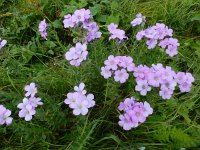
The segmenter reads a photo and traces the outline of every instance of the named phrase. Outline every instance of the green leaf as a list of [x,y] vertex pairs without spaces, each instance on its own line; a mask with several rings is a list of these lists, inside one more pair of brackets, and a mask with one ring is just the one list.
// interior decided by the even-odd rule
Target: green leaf
[[197,14],[191,18],[191,21],[200,21],[200,14]]
[[97,4],[95,4],[94,7],[91,7],[89,8],[93,16],[97,15],[98,12],[101,12],[101,5]]
[[113,14],[111,17],[110,15],[107,19],[107,24],[114,23],[119,24],[119,15],[114,16]]
[[53,27],[58,28],[62,28],[62,24],[59,20],[55,20],[52,24],[53,24]]

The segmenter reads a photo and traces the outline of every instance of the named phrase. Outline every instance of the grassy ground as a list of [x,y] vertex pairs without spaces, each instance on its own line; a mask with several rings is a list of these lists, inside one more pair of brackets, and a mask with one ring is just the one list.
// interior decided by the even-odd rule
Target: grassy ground
[[[0,51],[0,103],[12,110],[13,124],[7,127],[3,126],[0,127],[0,148],[8,150],[15,149],[67,149],[71,150],[92,149],[112,149],[132,150],[137,149],[141,146],[145,146],[147,150],[152,150],[156,149],[165,150],[174,150],[183,147],[196,150],[200,145],[200,67],[200,2],[197,0],[78,0],[0,0],[0,37],[8,40],[8,45]],[[175,71],[188,71],[192,73],[196,80],[191,91],[186,94],[182,94],[176,91],[171,100],[167,101],[161,99],[158,95],[158,91],[154,90],[150,92],[144,97],[140,96],[139,93],[134,91],[135,83],[133,76],[124,84],[119,84],[113,81],[113,79],[105,80],[100,74],[100,68],[105,60],[111,54],[116,55],[120,55],[124,54],[133,57],[135,64],[145,64],[150,66],[153,63],[161,63],[172,66]],[[103,37],[88,46],[89,56],[87,60],[84,64],[77,68],[72,66],[64,59],[64,55],[73,44],[73,39],[68,30],[64,30],[62,24],[63,16],[83,7],[93,9],[94,19],[100,25],[100,29],[103,33]],[[157,22],[163,22],[174,30],[174,37],[178,38],[181,45],[179,48],[179,54],[175,57],[171,58],[158,48],[156,48],[152,51],[148,50],[144,42],[137,42],[135,36],[139,29],[132,29],[130,22],[139,11],[148,18],[145,27],[153,25]],[[148,101],[154,109],[154,114],[149,117],[146,122],[137,128],[127,132],[117,125],[118,115],[117,106],[124,98],[131,96],[137,97],[142,101]],[[85,82],[87,91],[95,95],[96,105],[86,117],[76,117],[72,115],[71,111],[63,102],[68,92],[73,91],[73,87],[81,82]],[[18,117],[18,113],[17,104],[22,101],[24,95],[23,86],[33,81],[37,84],[39,91],[38,95],[42,98],[44,105],[38,108],[37,113],[31,122],[26,122]],[[118,23],[120,28],[125,30],[129,38],[123,45],[119,45],[114,42],[108,40],[108,35],[106,25],[112,22]],[[47,41],[43,40],[38,33],[38,23],[46,17],[48,23],[51,24]]]

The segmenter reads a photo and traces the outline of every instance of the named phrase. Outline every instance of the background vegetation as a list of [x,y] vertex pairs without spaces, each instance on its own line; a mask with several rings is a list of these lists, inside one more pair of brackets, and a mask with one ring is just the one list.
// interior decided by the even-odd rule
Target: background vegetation
[[[145,146],[147,150],[171,150],[179,149],[182,147],[193,149],[200,147],[200,54],[200,4],[199,0],[70,0],[0,0],[0,37],[8,40],[7,46],[0,51],[0,103],[12,110],[13,124],[7,127],[3,126],[0,127],[0,148],[5,150],[18,149],[67,149],[71,150],[92,149],[113,149],[132,150],[137,149],[141,146]],[[139,93],[134,91],[135,83],[133,76],[124,84],[120,84],[113,81],[113,79],[105,80],[100,74],[100,68],[105,60],[110,54],[117,55],[128,55],[134,58],[135,64],[144,64],[149,65],[159,63],[172,66],[175,71],[188,71],[192,73],[196,80],[190,93],[182,94],[176,91],[172,99],[167,101],[161,99],[158,95],[158,91],[154,90],[150,92],[144,97],[140,96]],[[64,59],[64,55],[73,44],[73,36],[69,30],[63,29],[63,16],[83,7],[91,9],[94,19],[98,23],[103,34],[102,38],[90,44],[88,48],[90,54],[86,62],[77,68],[72,66]],[[140,12],[147,17],[147,22],[145,28],[159,22],[163,22],[174,30],[175,37],[180,41],[179,53],[176,57],[171,58],[160,49],[148,50],[144,42],[136,41],[135,36],[139,28],[133,29],[130,23],[135,15]],[[154,109],[154,114],[149,117],[146,122],[137,128],[127,132],[118,126],[118,117],[119,113],[117,109],[119,102],[130,96],[136,97],[143,101],[148,101]],[[73,116],[71,111],[63,102],[68,92],[73,91],[73,87],[81,82],[85,82],[87,91],[95,95],[96,105],[87,116],[81,117],[77,117]],[[18,113],[17,104],[21,102],[24,96],[23,86],[33,81],[37,84],[39,91],[39,95],[45,104],[37,109],[37,113],[31,122],[27,122],[18,117]],[[108,41],[107,25],[112,22],[119,24],[119,28],[124,29],[129,39],[122,46],[113,41]],[[49,24],[48,39],[47,41],[41,38],[38,31],[38,23],[45,18]]]

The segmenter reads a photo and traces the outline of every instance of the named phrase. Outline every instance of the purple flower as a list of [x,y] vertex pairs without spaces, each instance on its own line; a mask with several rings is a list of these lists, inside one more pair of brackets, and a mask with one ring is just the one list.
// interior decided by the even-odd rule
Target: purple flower
[[130,129],[138,127],[140,123],[144,123],[147,117],[153,113],[153,110],[148,102],[143,102],[145,103],[139,102],[135,102],[135,98],[131,97],[132,98],[126,98],[124,102],[120,102],[120,106],[119,104],[118,108],[120,111],[124,111],[124,114],[120,115],[119,116],[120,121],[117,123],[125,130],[132,130]]
[[139,14],[137,14],[135,19],[131,22],[132,26],[134,27],[138,25],[144,25],[145,21],[146,22],[145,18],[147,17],[143,16],[142,15],[140,12]]
[[21,118],[25,118],[26,121],[28,121],[32,120],[32,116],[35,115],[36,111],[35,111],[34,107],[31,106],[33,105],[27,104],[25,108],[21,109],[19,112],[19,117]]
[[107,79],[112,76],[112,72],[110,70],[106,65],[105,67],[101,67],[101,75],[106,79]]
[[6,40],[2,40],[2,42],[0,37],[0,49],[2,49],[7,43],[7,41]]
[[30,85],[26,85],[24,89],[24,90],[28,92],[24,95],[26,96],[23,100],[23,102],[18,104],[17,107],[22,110],[20,110],[18,115],[19,115],[20,118],[25,118],[26,121],[28,121],[32,120],[32,116],[35,115],[36,111],[35,109],[40,105],[43,105],[43,102],[41,102],[41,98],[37,97],[35,97],[35,95],[37,92],[37,86],[36,88],[35,83],[30,83]]
[[8,108],[7,110],[3,105],[0,105],[0,125],[7,124],[5,125],[10,125],[12,122],[13,118],[11,116],[10,118],[11,112]]
[[140,92],[141,95],[144,96],[146,95],[148,91],[151,91],[151,88],[148,84],[146,80],[142,81],[141,79],[141,81],[137,81],[137,85],[135,86],[135,90]]
[[123,69],[115,71],[115,75],[114,78],[116,82],[118,82],[122,83],[126,82],[127,78],[128,80],[129,75],[125,69]]
[[76,102],[71,104],[71,108],[73,108],[73,114],[76,115],[81,115],[79,114],[86,115],[88,112],[88,101],[84,100],[82,100],[78,99]]
[[163,87],[161,90],[160,92],[159,90],[159,95],[164,99],[170,99],[172,97],[173,91],[173,90]]
[[104,63],[107,67],[108,69],[117,70],[118,66],[117,67],[118,63],[118,59],[117,59],[112,55],[111,55],[107,58],[109,59],[104,62]]
[[69,48],[71,49],[67,52],[66,52],[65,56],[66,60],[70,61],[70,64],[74,66],[80,66],[81,62],[87,59],[88,52],[87,50],[87,46],[86,44],[76,43],[75,47]]
[[152,49],[156,47],[157,43],[157,40],[153,39],[149,39],[151,40],[147,40],[146,43],[148,45],[148,49]]
[[45,18],[44,20],[39,23],[39,31],[42,37],[47,40],[47,26]]
[[87,91],[85,89],[84,91],[85,84],[84,83],[80,83],[80,85],[79,86],[75,86],[74,89],[75,91],[80,93],[84,95],[84,93],[85,95]]
[[142,109],[143,109],[143,114],[146,118],[147,117],[153,113],[153,110],[148,102],[145,101]]
[[117,26],[119,26],[113,23],[112,22],[109,26],[108,24],[108,31],[110,32],[111,36],[110,35],[109,40],[114,39],[118,39],[119,41],[120,42],[121,42],[125,39],[129,39],[127,38],[129,37],[125,36],[125,31],[123,30],[117,29]]
[[64,26],[64,28],[74,27],[75,25],[76,24],[72,21],[72,17],[69,13],[68,15],[65,15],[64,18],[63,22]]
[[73,114],[76,115],[86,115],[88,112],[88,108],[94,107],[95,103],[94,99],[94,95],[92,94],[90,94],[86,95],[86,90],[84,90],[85,85],[84,83],[80,83],[79,86],[75,86],[74,88],[75,92],[71,93],[69,93],[68,92],[67,97],[64,101],[65,104],[69,105],[70,108],[73,109]]
[[29,96],[34,97],[37,92],[37,86],[36,88],[35,83],[30,83],[30,85],[26,85],[24,88],[26,92],[27,91],[28,92],[24,95],[27,97]]
[[124,130],[132,130],[130,129],[134,126],[133,125],[131,118],[132,117],[127,114],[127,113],[123,115],[120,115],[119,117],[120,121],[117,123],[122,127],[123,127]]

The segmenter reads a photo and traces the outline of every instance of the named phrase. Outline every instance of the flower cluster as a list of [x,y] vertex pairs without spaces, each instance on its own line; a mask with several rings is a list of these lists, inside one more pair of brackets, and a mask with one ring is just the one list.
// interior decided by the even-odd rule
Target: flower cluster
[[74,88],[75,92],[71,93],[68,93],[67,95],[67,99],[64,100],[64,103],[68,105],[69,105],[70,108],[73,109],[73,114],[76,115],[86,115],[88,113],[88,109],[94,106],[95,105],[94,96],[93,94],[87,94],[86,96],[87,91],[83,88],[85,88],[85,84],[81,82],[79,86],[75,86]]
[[66,60],[70,61],[70,64],[74,66],[80,66],[81,62],[84,60],[86,60],[88,53],[87,49],[87,45],[86,44],[76,43],[76,46],[75,47],[71,47],[70,49],[65,55]]
[[7,124],[5,125],[10,125],[12,122],[13,118],[11,116],[10,118],[11,112],[8,108],[7,110],[3,105],[0,105],[0,125]]
[[117,28],[119,26],[117,24],[111,23],[112,24],[108,25],[108,31],[110,32],[111,36],[110,35],[109,40],[114,39],[118,39],[119,41],[120,44],[124,39],[128,39],[127,35],[126,37],[125,35],[125,31]]
[[1,37],[0,39],[0,49],[2,49],[7,43],[7,41],[5,40],[1,40]]
[[39,28],[38,26],[39,30],[41,37],[42,37],[47,40],[47,27],[48,27],[45,19],[39,23]]
[[148,49],[152,49],[155,48],[158,42],[159,39],[160,41],[160,43],[158,45],[162,48],[166,48],[166,53],[170,56],[172,57],[178,54],[178,46],[180,46],[177,39],[173,38],[171,38],[173,34],[173,30],[168,28],[169,27],[162,23],[157,23],[157,24],[144,30],[139,31],[136,36],[136,39],[139,40],[140,40],[145,37],[147,39],[146,44],[148,45]]
[[17,107],[22,110],[19,111],[19,117],[21,118],[25,118],[26,121],[30,121],[32,118],[32,116],[36,114],[36,110],[35,110],[39,105],[43,105],[43,102],[41,102],[41,98],[37,97],[35,97],[35,95],[37,92],[37,86],[36,88],[35,83],[30,83],[30,85],[26,85],[24,88],[26,92],[25,96],[27,96],[23,99],[23,103],[19,103]]
[[142,25],[144,25],[146,21],[146,17],[144,16],[140,13],[138,14],[137,14],[135,19],[131,22],[132,26],[134,27],[138,25],[144,26]]
[[114,78],[116,82],[125,83],[129,76],[128,72],[132,72],[134,70],[135,66],[134,62],[133,64],[133,59],[129,56],[118,56],[114,57],[113,55],[110,55],[107,60],[104,61],[105,66],[103,67],[101,67],[101,75],[106,79],[107,79],[113,75],[111,74],[114,74]]
[[99,33],[99,28],[96,22],[93,22],[91,21],[92,17],[91,13],[89,9],[83,9],[85,8],[78,10],[76,10],[73,15],[69,14],[65,15],[63,20],[64,28],[68,28],[79,27],[83,28],[87,30],[87,35],[85,37],[85,43],[90,42],[95,39],[100,38],[102,33],[100,31]]
[[148,66],[142,65],[135,67],[133,75],[136,77],[136,81],[137,85],[135,86],[135,90],[140,92],[140,94],[144,96],[145,94],[146,96],[147,92],[151,90],[151,87],[156,87],[156,88],[160,87],[159,95],[164,99],[170,99],[177,85],[177,83],[179,87],[181,92],[189,92],[192,85],[192,82],[194,82],[194,79],[191,73],[178,72],[177,75],[173,69],[169,66],[163,67],[163,65],[161,64],[154,65],[154,63],[150,69]]
[[145,101],[144,103],[142,102],[137,102],[136,103],[135,98],[131,97],[132,98],[126,98],[124,102],[120,102],[120,105],[118,107],[119,110],[124,112],[124,114],[119,116],[120,121],[117,123],[125,130],[132,130],[130,129],[134,128],[138,127],[140,123],[144,123],[147,117],[153,113],[153,110],[148,102]]

